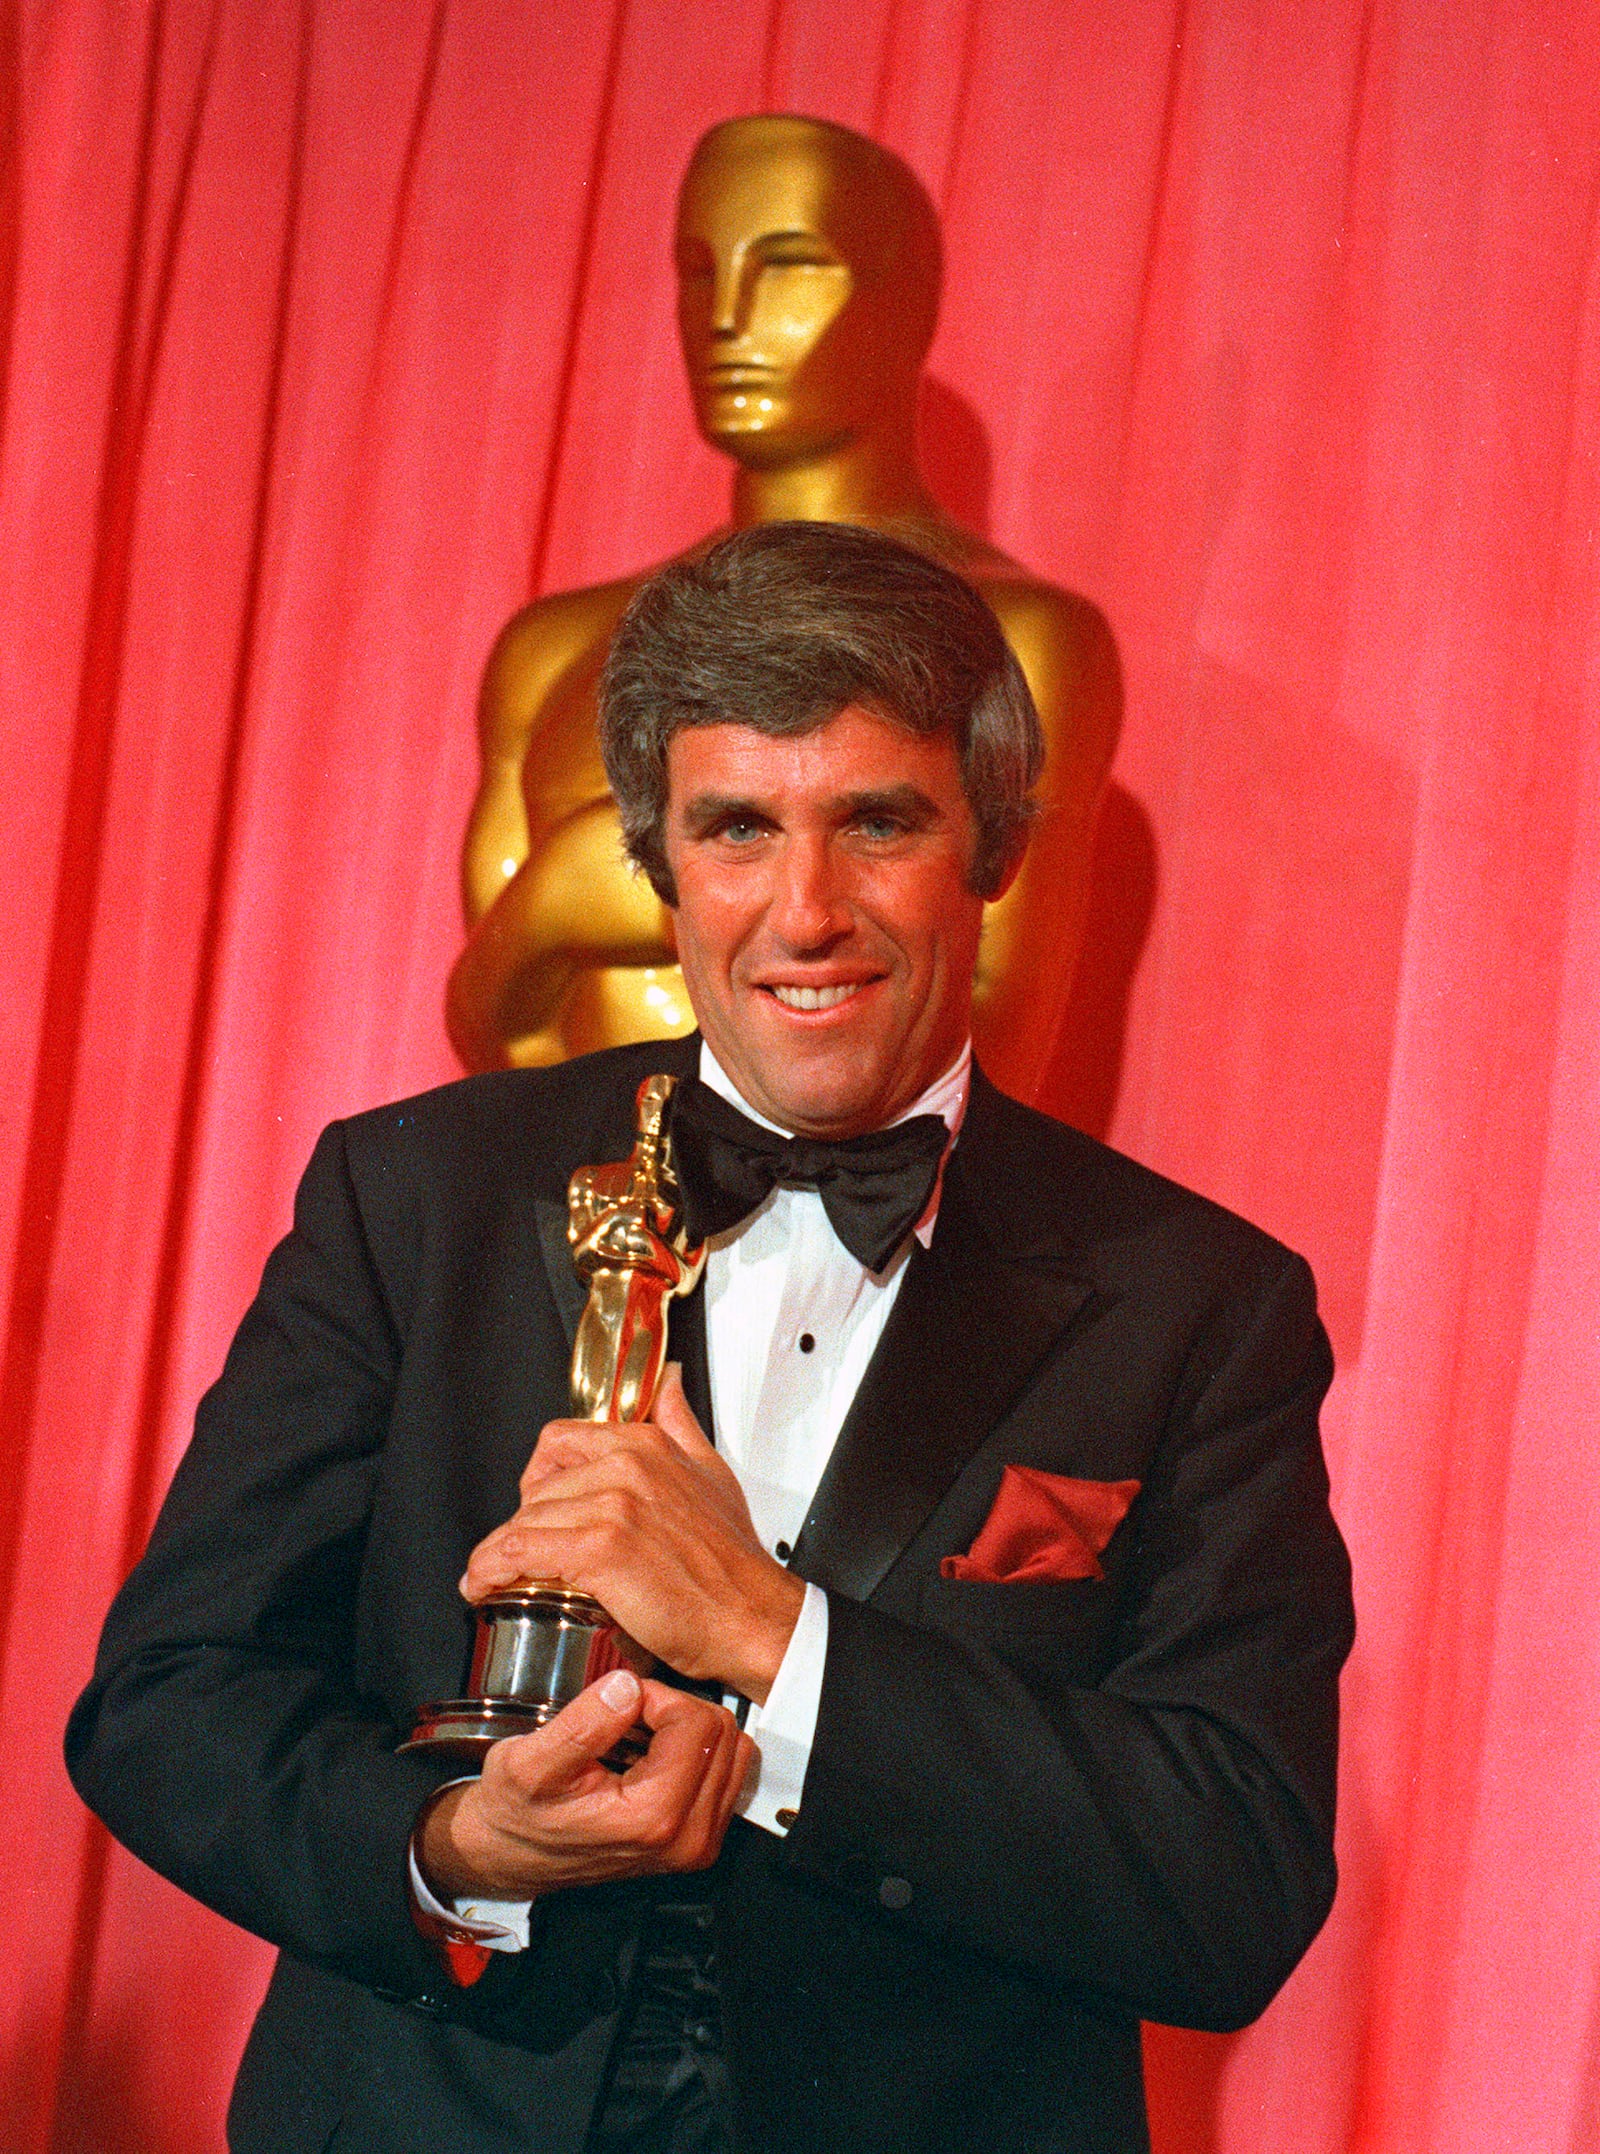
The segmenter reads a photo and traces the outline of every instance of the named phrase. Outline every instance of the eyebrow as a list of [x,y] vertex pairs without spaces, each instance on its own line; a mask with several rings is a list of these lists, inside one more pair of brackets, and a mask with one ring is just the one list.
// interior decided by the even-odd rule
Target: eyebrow
[[[927,828],[938,821],[941,812],[936,802],[910,781],[888,786],[856,790],[835,797],[823,804],[825,813],[833,820],[845,823],[871,814],[891,815],[916,828]],[[692,837],[704,837],[720,822],[739,816],[766,821],[776,820],[770,807],[754,796],[704,791],[689,797],[681,811],[683,826]]]
[[683,826],[692,837],[703,837],[719,823],[733,815],[769,820],[768,811],[750,796],[703,791],[692,796],[684,803],[681,812]]
[[937,804],[915,784],[906,781],[896,785],[862,790],[845,795],[835,806],[848,819],[872,813],[891,814],[916,827],[925,827],[937,821],[941,812]]

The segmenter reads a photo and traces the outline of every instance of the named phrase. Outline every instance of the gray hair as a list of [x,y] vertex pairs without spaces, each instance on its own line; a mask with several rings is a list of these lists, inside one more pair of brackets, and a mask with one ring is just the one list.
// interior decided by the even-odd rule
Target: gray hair
[[780,738],[814,731],[851,704],[860,704],[919,736],[948,735],[957,747],[963,789],[979,832],[968,883],[982,897],[994,896],[1025,841],[1044,755],[1043,736],[1030,690],[991,610],[970,583],[920,553],[861,527],[810,521],[763,523],[730,536],[699,558],[673,562],[643,583],[618,627],[601,681],[599,735],[606,771],[619,808],[627,851],[669,906],[678,902],[665,851],[668,745],[683,727],[733,722]]

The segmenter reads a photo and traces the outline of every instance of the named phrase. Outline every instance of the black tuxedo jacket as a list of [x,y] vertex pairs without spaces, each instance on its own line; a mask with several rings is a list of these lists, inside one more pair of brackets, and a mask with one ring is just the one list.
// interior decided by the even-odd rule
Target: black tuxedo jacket
[[[1124,2154],[1144,2146],[1138,2019],[1229,2029],[1258,2014],[1300,1956],[1330,1905],[1337,1673],[1352,1635],[1346,1559],[1329,1514],[1315,1415],[1331,1369],[1305,1265],[1243,1222],[976,1081],[929,1250],[918,1249],[805,1525],[793,1566],[830,1592],[830,1648],[800,1820],[784,1840],[736,1822],[711,1877],[742,2145],[776,2154],[994,2148]],[[469,1548],[515,1507],[518,1476],[542,1422],[565,1411],[569,1343],[582,1298],[565,1247],[565,1185],[574,1165],[627,1153],[635,1085],[651,1068],[691,1069],[692,1042],[621,1050],[554,1069],[468,1080],[327,1131],[140,1565],[111,1612],[95,1677],[70,1724],[68,1758],[83,1795],[144,1860],[283,1951],[242,2068],[230,2122],[238,2154],[580,2154],[644,1909],[658,1882],[572,1890],[537,1903],[533,1947],[453,1992],[408,1915],[404,1850],[419,1803],[453,1768],[394,1748],[421,1702],[459,1689],[470,1627],[455,1588]],[[1008,1462],[1143,1488],[1091,1579],[989,1585],[942,1578],[939,1559],[972,1543]],[[692,1400],[709,1420],[699,1296],[673,1316]]]

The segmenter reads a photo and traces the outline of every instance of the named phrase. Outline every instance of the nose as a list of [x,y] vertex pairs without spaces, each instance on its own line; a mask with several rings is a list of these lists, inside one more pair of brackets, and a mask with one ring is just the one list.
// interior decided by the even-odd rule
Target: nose
[[713,336],[734,337],[743,334],[747,322],[753,271],[744,248],[734,248],[717,255],[713,267],[711,329]]
[[822,955],[851,931],[853,920],[845,872],[825,836],[793,835],[784,845],[775,867],[766,925],[789,954],[796,957]]

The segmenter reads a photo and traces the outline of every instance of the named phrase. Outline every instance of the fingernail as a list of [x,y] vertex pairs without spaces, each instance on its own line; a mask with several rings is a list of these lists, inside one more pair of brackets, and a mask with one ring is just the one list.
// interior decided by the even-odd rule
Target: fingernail
[[606,1676],[599,1685],[600,1696],[609,1709],[619,1711],[633,1709],[638,1703],[641,1693],[637,1678],[628,1669],[616,1669]]

